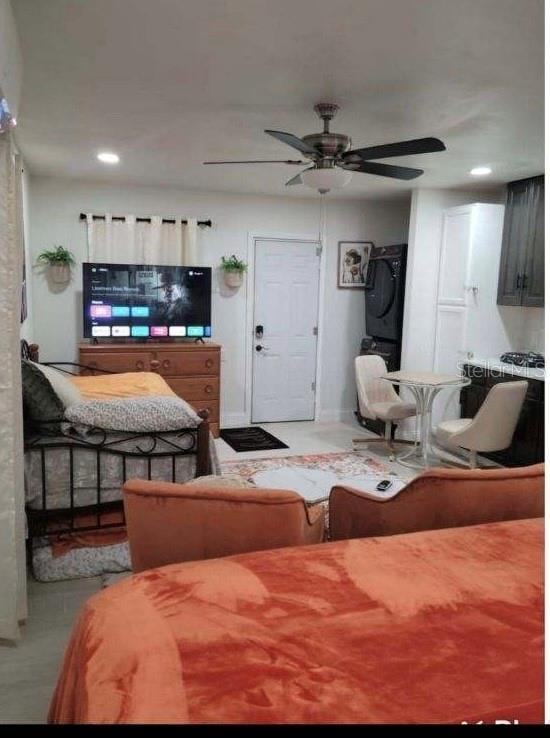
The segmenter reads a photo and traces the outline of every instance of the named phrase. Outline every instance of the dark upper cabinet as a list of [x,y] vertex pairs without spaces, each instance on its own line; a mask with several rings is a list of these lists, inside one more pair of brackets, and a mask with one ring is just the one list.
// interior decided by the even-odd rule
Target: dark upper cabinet
[[520,305],[536,307],[544,307],[544,175],[509,183],[508,187],[503,234],[497,303],[503,305]]
[[533,197],[531,227],[531,234],[528,240],[526,259],[525,279],[523,285],[522,304],[526,306],[539,307],[544,306],[544,277],[545,273],[544,264],[545,215],[544,198],[544,177],[537,178],[533,190]]

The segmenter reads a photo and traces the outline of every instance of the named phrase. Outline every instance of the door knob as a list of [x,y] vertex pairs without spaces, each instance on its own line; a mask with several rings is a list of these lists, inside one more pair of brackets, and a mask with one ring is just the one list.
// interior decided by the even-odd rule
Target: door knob
[[255,335],[258,340],[259,340],[263,337],[264,329],[263,325],[260,324],[255,326]]
[[260,345],[256,345],[255,349],[257,352],[261,352],[263,347]]

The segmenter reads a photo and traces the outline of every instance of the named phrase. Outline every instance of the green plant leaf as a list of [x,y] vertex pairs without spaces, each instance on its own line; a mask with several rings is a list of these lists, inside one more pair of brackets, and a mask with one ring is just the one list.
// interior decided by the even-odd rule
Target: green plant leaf
[[222,255],[221,262],[221,269],[224,271],[241,272],[245,272],[247,269],[247,264],[243,261],[237,258],[238,257],[234,254],[228,257]]
[[37,258],[37,262],[49,265],[58,264],[62,264],[68,266],[72,266],[76,264],[76,261],[73,254],[69,250],[59,244],[53,249],[43,251]]

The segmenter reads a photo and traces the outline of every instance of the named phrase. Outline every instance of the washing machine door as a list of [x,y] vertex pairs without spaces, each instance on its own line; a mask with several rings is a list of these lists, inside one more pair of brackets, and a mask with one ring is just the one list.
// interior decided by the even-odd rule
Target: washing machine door
[[398,326],[395,325],[395,313],[398,285],[392,261],[384,258],[371,259],[368,266],[365,290],[366,308],[366,329],[368,334],[393,340],[397,340]]

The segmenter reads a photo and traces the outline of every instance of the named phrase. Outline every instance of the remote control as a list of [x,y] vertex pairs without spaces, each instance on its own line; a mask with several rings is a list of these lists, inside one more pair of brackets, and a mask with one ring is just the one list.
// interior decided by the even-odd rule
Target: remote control
[[376,489],[378,491],[386,491],[392,485],[392,481],[388,479],[384,479],[386,480],[383,480],[377,484]]

